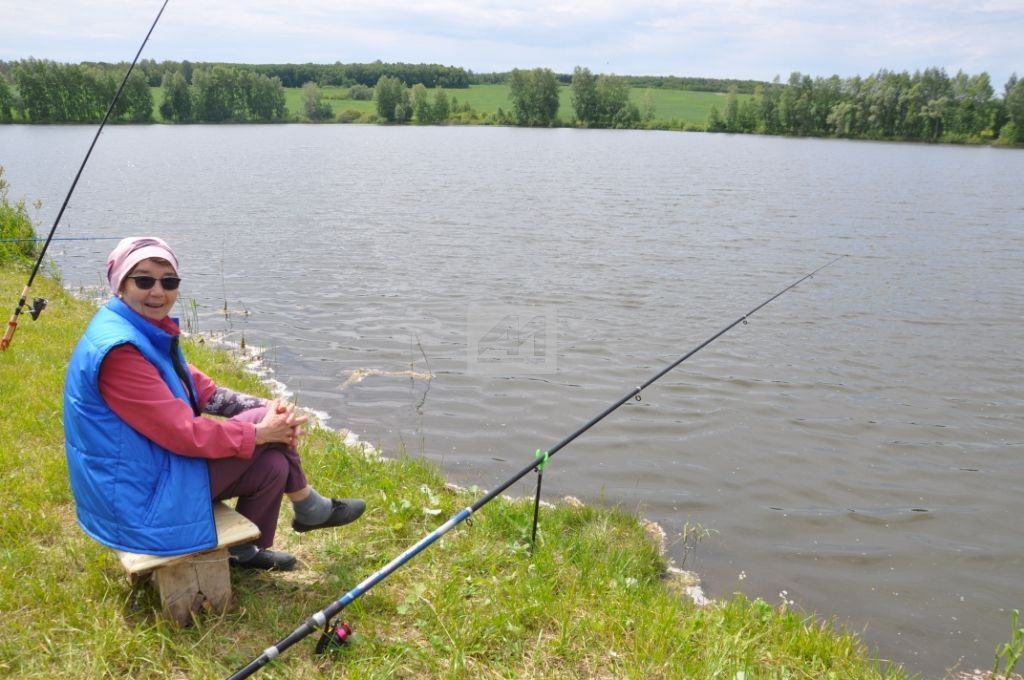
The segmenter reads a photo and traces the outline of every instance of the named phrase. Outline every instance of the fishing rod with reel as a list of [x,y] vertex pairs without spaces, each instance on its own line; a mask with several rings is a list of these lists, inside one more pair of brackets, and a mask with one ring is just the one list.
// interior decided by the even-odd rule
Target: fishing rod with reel
[[[470,517],[532,471],[540,472],[552,456],[627,402],[641,399],[641,392],[695,354],[741,323],[745,324],[748,318],[793,288],[844,257],[840,255],[787,286],[735,320],[617,400],[596,416],[546,451],[537,451],[534,460],[508,479],[469,506],[460,511],[404,552],[326,607],[307,619],[291,633],[263,651],[260,655],[230,676],[228,680],[239,680],[249,677],[278,657],[283,652],[309,635],[322,628],[322,634],[316,648],[317,653],[321,653],[342,645],[352,633],[350,624],[334,621],[335,617],[346,607],[396,571],[456,526]],[[535,502],[539,502],[541,477],[538,473],[538,484]],[[535,506],[534,521],[534,536],[536,529],[537,513]]]
[[[19,316],[23,313],[33,283],[63,215],[93,150],[139,59],[143,50],[169,1],[164,1],[112,99],[93,138],[73,180],[35,263],[29,278],[12,315],[8,322],[6,332],[0,340],[0,350],[6,351],[10,345],[17,327]],[[36,321],[48,302],[43,298],[34,298],[29,312],[32,319]]]

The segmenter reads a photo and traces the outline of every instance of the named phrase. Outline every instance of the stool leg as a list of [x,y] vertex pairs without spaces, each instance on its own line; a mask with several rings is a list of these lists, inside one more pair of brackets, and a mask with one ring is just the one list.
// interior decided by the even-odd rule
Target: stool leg
[[207,606],[219,613],[226,611],[231,601],[231,589],[227,547],[193,555],[186,559],[155,571],[153,577],[160,596],[164,615],[183,627],[189,625],[193,614]]
[[203,596],[200,592],[198,583],[190,558],[156,570],[153,575],[153,579],[159,593],[164,615],[181,626],[188,626],[191,622],[191,614],[200,610],[203,600]]
[[211,609],[218,613],[223,613],[230,607],[232,596],[230,574],[228,563],[228,548],[219,548],[196,556],[194,565],[200,593],[204,595]]

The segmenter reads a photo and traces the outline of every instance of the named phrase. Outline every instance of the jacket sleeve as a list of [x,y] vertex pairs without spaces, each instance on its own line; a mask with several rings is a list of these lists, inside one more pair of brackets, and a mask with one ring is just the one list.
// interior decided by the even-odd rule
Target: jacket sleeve
[[200,409],[206,414],[230,418],[243,412],[267,405],[267,400],[258,397],[217,386],[207,375],[189,363],[188,367],[197,392]]
[[[102,397],[114,413],[139,433],[165,449],[184,456],[212,459],[236,457],[250,459],[255,448],[255,424],[228,420],[224,421],[194,416],[190,405],[175,397],[154,366],[149,363],[134,346],[127,344],[112,349],[104,359],[100,369],[99,386]],[[196,390],[209,399],[211,380],[203,376],[208,384],[196,385]]]

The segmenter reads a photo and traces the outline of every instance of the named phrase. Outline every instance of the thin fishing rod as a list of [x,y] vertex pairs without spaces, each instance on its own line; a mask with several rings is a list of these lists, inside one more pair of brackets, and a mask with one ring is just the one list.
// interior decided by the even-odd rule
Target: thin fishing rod
[[47,239],[42,237],[22,238],[6,238],[0,239],[0,242],[13,242],[66,241],[84,241],[107,240],[121,240],[122,237],[61,237],[53,238],[51,234],[51,238]]
[[770,303],[801,283],[845,256],[841,255],[789,285],[751,310],[687,353],[642,384],[638,386],[542,455],[540,450],[534,461],[471,505],[457,513],[440,526],[337,600],[305,621],[291,633],[264,651],[256,658],[230,676],[228,680],[239,680],[249,677],[276,658],[283,652],[321,627],[325,628],[317,650],[326,649],[334,639],[343,640],[351,631],[344,623],[340,630],[331,626],[331,620],[346,607],[397,570],[457,525],[468,518],[511,486],[536,468],[545,465],[549,458],[631,399],[639,399],[641,391],[677,366]]
[[[10,320],[6,331],[0,342],[0,350],[7,351],[17,327],[18,318],[22,312],[33,282],[39,270],[49,245],[53,238],[62,217],[98,139],[125,87],[130,75],[169,1],[164,1],[112,99],[68,191],[32,270],[29,278]],[[34,308],[41,310],[46,301],[34,302]],[[33,319],[38,317],[38,311],[33,315]]]

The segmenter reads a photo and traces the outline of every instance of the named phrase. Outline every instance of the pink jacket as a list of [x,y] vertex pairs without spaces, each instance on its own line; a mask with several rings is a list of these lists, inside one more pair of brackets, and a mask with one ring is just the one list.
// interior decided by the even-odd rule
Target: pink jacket
[[[99,386],[101,394],[109,407],[133,429],[162,447],[179,455],[211,459],[236,457],[250,459],[255,449],[255,427],[253,423],[208,418],[194,415],[190,407],[172,394],[153,365],[132,345],[126,344],[111,350],[104,359],[100,371]],[[218,387],[210,378],[189,363],[189,369],[196,388],[200,410],[205,410]],[[170,317],[154,324],[175,336],[180,332],[177,325]]]

